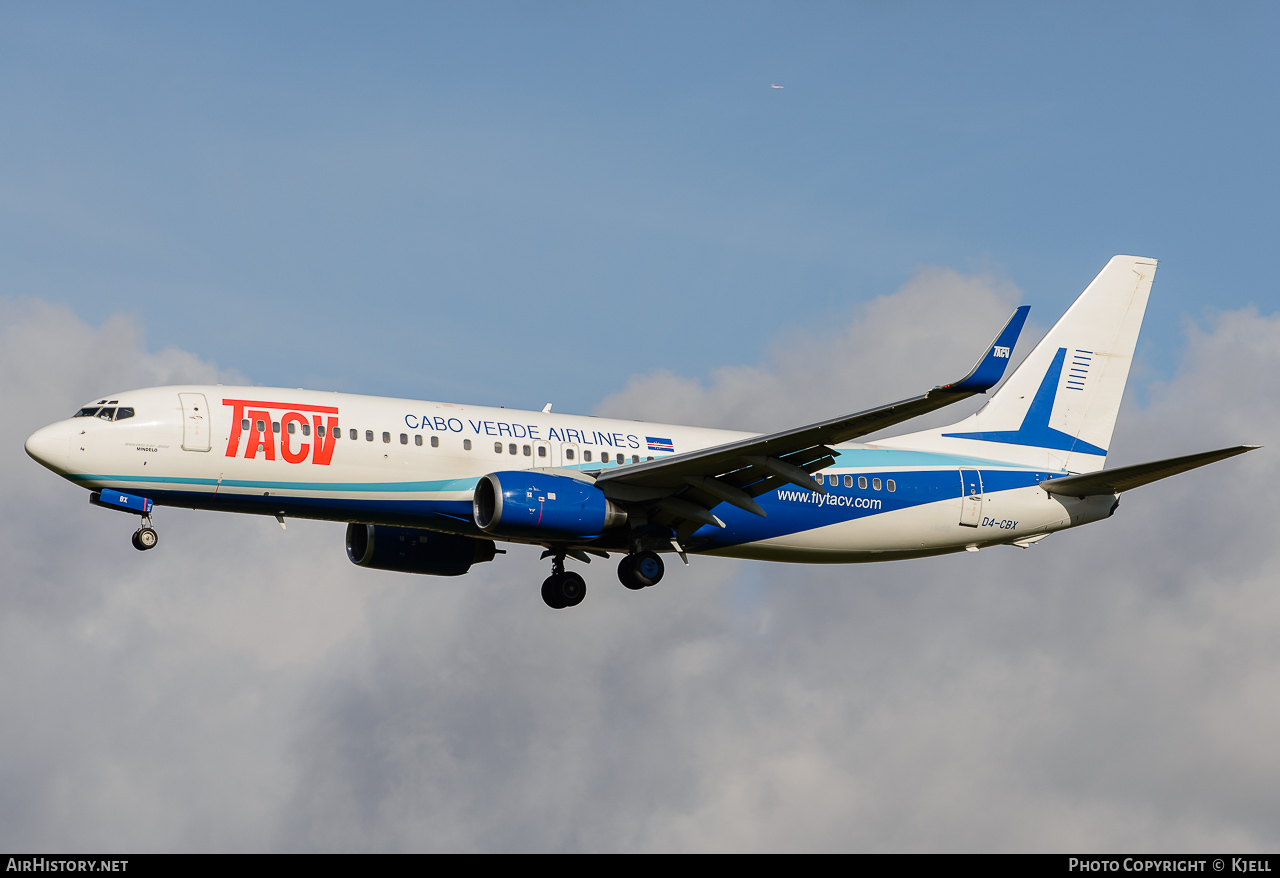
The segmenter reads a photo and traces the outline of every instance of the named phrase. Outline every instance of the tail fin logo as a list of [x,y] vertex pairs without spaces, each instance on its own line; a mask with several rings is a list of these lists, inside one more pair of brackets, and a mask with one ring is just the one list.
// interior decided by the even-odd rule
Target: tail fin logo
[[1006,346],[995,345],[993,348],[992,355],[997,358],[1009,359],[1011,355],[1011,349]]
[[1105,456],[1107,451],[1068,434],[1050,427],[1049,423],[1060,379],[1064,365],[1067,348],[1059,348],[1045,375],[1021,424],[1017,430],[990,431],[961,433],[943,433],[946,438],[960,438],[1036,447]]

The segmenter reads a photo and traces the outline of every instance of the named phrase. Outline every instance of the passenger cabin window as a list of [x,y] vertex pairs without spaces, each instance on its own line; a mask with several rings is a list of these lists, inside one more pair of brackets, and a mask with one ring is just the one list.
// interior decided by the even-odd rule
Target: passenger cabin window
[[852,488],[854,484],[854,480],[853,476],[849,475],[844,475],[844,486],[847,488]]
[[568,448],[564,450],[564,455],[567,460],[575,460],[575,452],[573,448]]
[[472,449],[472,443],[470,439],[463,439],[463,448],[468,451]]
[[512,456],[517,454],[517,445],[513,443],[509,445],[509,452]]
[[349,431],[349,439],[353,441],[358,440],[358,431],[352,427]]
[[540,458],[545,458],[547,455],[547,450],[545,446],[538,446],[537,453]]
[[[432,435],[430,443],[432,448],[439,447],[439,437],[436,435]],[[470,443],[468,439],[465,444],[465,446],[468,450],[470,447]]]
[[366,441],[370,442],[374,441],[374,434],[372,430],[366,430],[365,437],[366,437]]
[[382,434],[382,440],[385,444],[389,444],[391,440],[391,436],[389,432],[384,431]]
[[256,428],[259,433],[265,432],[265,422],[259,419],[256,423]]
[[583,455],[584,462],[592,462],[592,450],[584,450]]
[[290,435],[296,433],[296,422],[290,421],[287,426],[287,431]]
[[408,445],[408,436],[404,432],[399,435],[400,444],[404,445]]
[[[322,425],[317,426],[317,436],[323,439],[326,435],[326,427]],[[334,434],[335,438],[340,435],[336,428]]]
[[890,492],[896,492],[896,482],[892,479],[887,479],[886,484],[887,490]]
[[867,480],[865,476],[859,476],[857,480],[858,484],[858,488],[864,490],[867,488]]
[[272,428],[273,432],[278,434],[280,431],[280,423],[272,421]]
[[250,429],[250,423],[249,419],[242,419],[241,423],[241,427],[242,431],[246,431]]
[[495,442],[494,447],[495,453],[501,454],[503,450],[502,443],[500,442]]
[[303,436],[310,436],[311,430],[311,426],[304,422],[301,426],[301,431]]
[[877,491],[881,490],[882,484],[880,478],[872,478],[872,488]]
[[828,484],[833,487],[839,486],[839,476],[833,474],[828,476]]
[[416,446],[423,446],[423,440],[421,434],[415,434],[414,438]]
[[522,454],[527,457],[531,456],[531,445],[522,445]]
[[632,463],[637,465],[640,461],[640,456],[638,455],[633,455],[632,458]]

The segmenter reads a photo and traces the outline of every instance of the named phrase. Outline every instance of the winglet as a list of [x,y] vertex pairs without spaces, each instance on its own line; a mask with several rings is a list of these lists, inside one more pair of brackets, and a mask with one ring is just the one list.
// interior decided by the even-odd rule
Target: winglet
[[952,392],[984,393],[1000,381],[1010,361],[1012,352],[1025,322],[1030,306],[1024,305],[1018,307],[982,357],[973,368],[969,374],[959,381],[935,389]]

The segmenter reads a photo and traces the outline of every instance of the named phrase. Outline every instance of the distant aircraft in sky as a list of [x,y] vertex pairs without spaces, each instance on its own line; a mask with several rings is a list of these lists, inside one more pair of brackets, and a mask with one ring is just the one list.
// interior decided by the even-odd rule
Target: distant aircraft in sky
[[363,568],[456,576],[498,555],[497,541],[542,545],[553,569],[541,586],[545,604],[558,609],[582,602],[586,581],[564,563],[621,555],[616,573],[634,591],[657,584],[664,574],[663,554],[703,554],[788,562],[835,563],[898,560],[1005,545],[1025,548],[1056,531],[1108,518],[1116,511],[1121,492],[1255,448],[1245,445],[1109,470],[1104,465],[1156,267],[1156,260],[1116,255],[981,410],[955,424],[861,444],[854,440],[992,389],[1003,377],[1029,309],[1019,306],[967,376],[912,398],[846,416],[764,435],[680,426],[541,412],[275,388],[206,386],[161,387],[106,394],[67,419],[37,430],[25,443],[30,457],[89,492],[90,503],[142,516],[132,544],[144,551],[158,544],[152,520],[155,505],[258,514],[345,522],[347,556]]
[[781,89],[785,88],[784,86],[771,83],[771,88],[777,89]]

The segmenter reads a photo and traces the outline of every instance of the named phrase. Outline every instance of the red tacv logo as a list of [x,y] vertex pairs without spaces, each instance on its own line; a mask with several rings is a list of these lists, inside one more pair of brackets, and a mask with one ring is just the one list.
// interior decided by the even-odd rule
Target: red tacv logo
[[[338,427],[338,407],[235,399],[223,399],[222,404],[233,408],[233,422],[225,457],[236,457],[239,453],[242,435],[247,431],[248,438],[243,457],[247,459],[255,459],[260,451],[266,460],[275,460],[277,448],[276,433],[272,425],[272,411],[285,412],[279,419],[279,455],[288,463],[302,463],[310,454],[312,464],[329,465],[333,455]],[[291,433],[288,428],[294,423],[301,425],[301,436]],[[312,413],[310,425],[304,412]],[[327,415],[327,423],[322,422],[322,415]],[[294,446],[294,439],[304,440]]]

